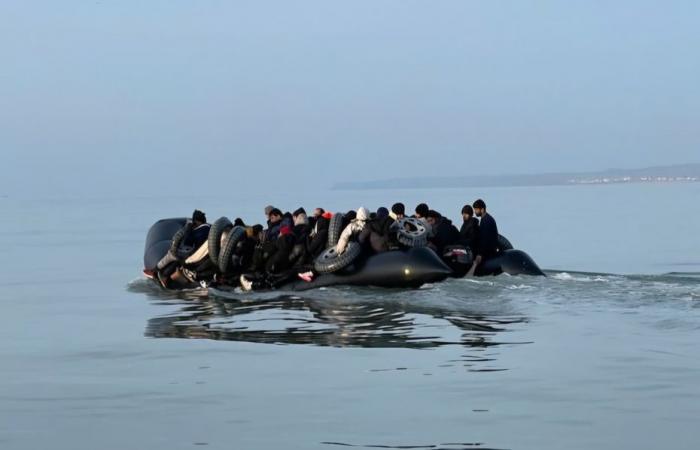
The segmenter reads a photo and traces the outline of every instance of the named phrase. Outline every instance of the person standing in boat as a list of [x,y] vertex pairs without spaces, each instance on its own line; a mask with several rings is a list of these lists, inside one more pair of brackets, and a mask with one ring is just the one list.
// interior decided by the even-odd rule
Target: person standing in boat
[[478,235],[479,229],[479,220],[474,215],[474,211],[472,206],[467,204],[463,207],[461,212],[463,220],[463,223],[460,229],[460,245],[471,248],[472,254],[475,254],[477,250]]
[[472,277],[480,265],[484,262],[496,256],[498,252],[498,231],[497,224],[494,218],[487,212],[484,200],[478,199],[473,204],[473,209],[475,214],[479,219],[478,238],[476,256],[473,264],[467,275]]

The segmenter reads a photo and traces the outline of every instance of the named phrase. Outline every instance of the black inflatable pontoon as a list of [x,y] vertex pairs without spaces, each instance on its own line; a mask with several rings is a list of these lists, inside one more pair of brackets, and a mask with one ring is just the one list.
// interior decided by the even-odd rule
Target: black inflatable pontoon
[[[463,276],[466,270],[461,273],[453,271],[434,251],[426,247],[420,247],[381,253],[358,259],[348,267],[337,272],[317,275],[311,283],[296,279],[277,287],[277,289],[297,291],[336,285],[350,285],[373,286],[396,288],[413,288],[429,283],[441,281],[451,276]],[[187,223],[185,218],[161,219],[153,225],[148,232],[144,253],[144,272],[152,272],[156,267],[158,262],[168,251],[171,245],[173,235]],[[531,275],[545,275],[538,266],[525,252],[518,250],[504,250],[500,255],[485,262],[476,275],[496,275],[502,273],[514,275],[524,274]]]

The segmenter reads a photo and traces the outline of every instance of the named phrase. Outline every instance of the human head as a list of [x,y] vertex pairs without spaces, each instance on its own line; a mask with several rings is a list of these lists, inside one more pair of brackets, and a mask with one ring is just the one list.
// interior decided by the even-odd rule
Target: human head
[[360,207],[357,211],[357,212],[356,216],[357,220],[365,221],[369,219],[370,215],[368,209],[364,207]]
[[405,217],[405,207],[403,203],[398,202],[393,205],[392,204],[391,211],[397,220]]
[[432,226],[436,225],[442,217],[440,213],[434,210],[429,210],[426,214],[425,216],[428,223]]
[[377,209],[376,213],[376,217],[377,219],[381,219],[385,218],[389,216],[389,212],[387,208],[383,207],[381,207]]
[[474,211],[472,207],[473,206],[466,204],[468,205],[464,205],[461,211],[463,219],[466,221],[474,215]]
[[199,225],[203,224],[207,222],[205,214],[201,211],[199,210],[194,210],[193,214],[192,215],[192,220],[193,224],[198,225]]
[[481,199],[477,199],[473,204],[473,206],[474,212],[477,217],[482,217],[486,212],[486,206],[485,202]]
[[325,210],[322,208],[315,208],[314,211],[313,216],[317,218],[321,216],[325,213]]
[[300,215],[302,214],[306,215],[306,212],[304,208],[302,207],[300,207],[292,213],[293,218],[295,218]]
[[277,222],[281,221],[283,213],[279,210],[280,209],[274,208],[268,213],[269,221],[272,223],[277,223]]
[[415,209],[415,214],[417,218],[425,218],[430,210],[427,204],[423,203],[418,204]]
[[261,239],[261,235],[263,231],[263,229],[262,225],[258,224],[255,225],[247,228],[246,229],[246,233],[247,237],[251,238],[258,241]]
[[272,206],[273,205],[269,205],[264,208],[265,215],[269,220],[270,213],[275,209],[277,209]]

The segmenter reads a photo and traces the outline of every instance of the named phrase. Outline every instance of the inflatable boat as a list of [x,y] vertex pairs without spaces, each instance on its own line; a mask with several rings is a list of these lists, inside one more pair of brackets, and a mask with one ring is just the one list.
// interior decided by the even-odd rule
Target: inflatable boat
[[[360,255],[350,263],[329,273],[318,273],[310,283],[299,279],[293,274],[274,287],[279,290],[298,291],[337,285],[372,286],[394,288],[417,288],[424,284],[442,281],[450,277],[464,277],[471,263],[471,256],[467,260],[451,259],[446,256],[442,258],[428,247],[421,246],[384,252],[367,256]],[[153,274],[159,262],[173,247],[173,238],[187,225],[187,219],[183,218],[161,219],[151,227],[147,235],[144,253],[144,274],[153,279]],[[480,276],[507,273],[513,275],[544,275],[535,262],[523,251],[512,249],[503,249],[497,257],[487,260],[476,273]],[[189,280],[174,287],[187,288],[200,286],[200,281]],[[329,248],[319,259],[333,252]],[[225,233],[221,236],[222,242],[227,238]],[[316,267],[325,263],[317,260]],[[333,266],[330,262],[325,266]]]

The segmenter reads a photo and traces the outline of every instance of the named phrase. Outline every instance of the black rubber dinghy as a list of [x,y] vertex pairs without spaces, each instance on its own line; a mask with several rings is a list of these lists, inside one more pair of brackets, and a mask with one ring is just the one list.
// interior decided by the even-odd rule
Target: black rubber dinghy
[[[276,289],[297,291],[336,285],[376,286],[394,288],[415,288],[427,283],[433,283],[457,275],[434,251],[427,247],[419,247],[381,253],[365,257],[360,256],[348,266],[337,272],[318,274],[312,282],[293,279],[288,283]],[[170,249],[173,237],[188,221],[184,218],[162,219],[153,225],[148,233],[144,253],[144,270],[154,270],[158,262]],[[506,250],[499,253],[496,257],[486,261],[478,270],[477,275],[496,275],[502,273],[514,275],[545,275],[531,257],[521,250]]]

